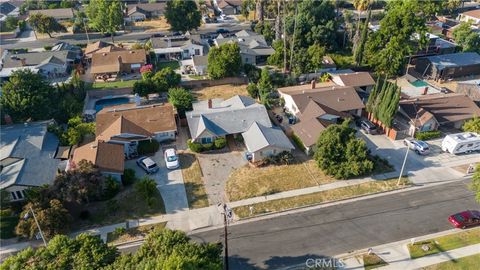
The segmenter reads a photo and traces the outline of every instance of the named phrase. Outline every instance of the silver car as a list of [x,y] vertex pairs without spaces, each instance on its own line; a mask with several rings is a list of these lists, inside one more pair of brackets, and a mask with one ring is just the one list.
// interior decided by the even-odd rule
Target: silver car
[[140,157],[136,162],[141,168],[145,170],[148,174],[155,173],[159,170],[159,167],[157,165],[151,158],[147,157]]
[[423,141],[417,140],[410,138],[406,138],[404,141],[404,145],[405,145],[415,152],[420,155],[425,155],[429,153],[429,144]]

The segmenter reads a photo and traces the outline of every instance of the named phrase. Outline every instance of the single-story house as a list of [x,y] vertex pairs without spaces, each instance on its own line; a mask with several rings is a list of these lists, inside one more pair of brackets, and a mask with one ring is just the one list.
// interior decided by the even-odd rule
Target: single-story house
[[131,4],[127,6],[127,13],[125,19],[127,21],[141,21],[153,18],[157,18],[163,15],[166,7],[166,2],[158,2],[156,3],[143,3]]
[[214,0],[215,7],[216,7],[219,13],[226,15],[236,15],[241,13],[242,0]]
[[[438,129],[439,126],[444,126],[459,129],[463,126],[464,122],[470,119],[475,115],[480,115],[480,108],[468,96],[461,94],[452,93],[448,94],[436,94],[416,97],[415,99],[401,100],[399,104],[399,109],[398,113],[402,116],[408,119],[410,126],[408,134],[412,135],[416,127],[416,131],[429,131]],[[415,119],[417,119],[416,125],[415,123]]]
[[119,74],[126,73],[139,73],[141,66],[146,65],[146,53],[144,49],[139,49],[135,50],[125,50],[106,52],[98,52],[93,54],[92,57],[91,72],[95,77],[100,76],[110,76],[114,77]]
[[472,10],[459,14],[458,20],[462,22],[468,22],[475,25],[480,25],[480,9],[475,9],[477,10]]
[[53,134],[48,132],[47,128],[51,121],[36,122],[8,125],[3,126],[0,130],[0,189],[9,192],[10,199],[14,201],[22,200],[26,197],[24,191],[29,188],[53,183],[55,177],[60,167],[60,160],[54,158],[59,141],[57,137]]
[[205,54],[204,46],[202,45],[201,40],[199,35],[184,35],[186,36],[174,37],[166,37],[152,38],[151,41],[153,49],[158,61],[163,61],[178,60],[189,59],[195,56],[204,56]]
[[194,56],[192,57],[193,63],[193,69],[196,75],[203,75],[207,74],[208,58],[208,56],[204,55],[206,56]]
[[243,30],[238,32],[234,36],[228,37],[224,37],[220,34],[214,41],[216,46],[232,42],[237,43],[240,49],[240,55],[243,63],[246,64],[258,65],[265,64],[268,57],[274,53],[274,49],[266,43],[264,36],[251,31]]
[[90,43],[88,44],[84,51],[84,54],[87,59],[93,58],[92,57],[92,55],[100,50],[100,49],[108,47],[113,47],[115,46],[111,44],[106,42],[100,41],[96,41],[98,42]]
[[341,86],[353,87],[358,91],[370,92],[374,88],[375,82],[371,75],[367,72],[355,72],[353,73],[329,73],[333,82],[338,85]]
[[457,53],[418,58],[416,61],[415,69],[418,73],[437,81],[443,81],[460,77],[475,75],[480,75],[480,54],[473,52],[466,52],[464,53]]
[[59,8],[55,9],[51,9],[31,10],[29,12],[29,16],[33,15],[34,14],[41,14],[52,17],[59,22],[73,20],[74,16],[74,13],[72,8]]
[[61,77],[69,75],[74,63],[78,60],[78,52],[70,50],[63,50],[59,51],[49,51],[39,52],[19,53],[17,54],[9,52],[4,59],[2,68],[14,68],[31,67],[36,69],[41,74],[48,78],[57,77]]
[[192,141],[204,144],[213,143],[216,138],[224,138],[228,136],[238,137],[243,136],[246,146],[252,157],[252,161],[256,161],[263,158],[280,153],[282,151],[288,151],[292,149],[284,140],[288,140],[285,134],[279,130],[272,131],[273,128],[267,112],[265,106],[257,103],[249,97],[238,95],[226,100],[220,99],[211,99],[197,102],[193,104],[193,110],[186,113],[186,116]]

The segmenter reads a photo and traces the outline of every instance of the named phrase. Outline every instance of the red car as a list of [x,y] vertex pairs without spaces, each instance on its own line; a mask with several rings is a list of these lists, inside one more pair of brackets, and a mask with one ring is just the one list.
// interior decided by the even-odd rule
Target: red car
[[449,222],[452,223],[455,228],[460,228],[464,229],[468,227],[479,225],[480,225],[480,211],[471,210],[467,210],[467,211],[462,212],[452,215],[448,218]]

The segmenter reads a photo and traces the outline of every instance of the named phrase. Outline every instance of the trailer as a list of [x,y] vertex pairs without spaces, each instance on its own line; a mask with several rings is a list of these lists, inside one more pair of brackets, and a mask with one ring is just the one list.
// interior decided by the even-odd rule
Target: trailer
[[475,151],[480,151],[480,135],[476,133],[470,132],[465,132],[463,133],[459,133],[447,135],[442,142],[442,150],[449,153],[456,154],[467,153]]

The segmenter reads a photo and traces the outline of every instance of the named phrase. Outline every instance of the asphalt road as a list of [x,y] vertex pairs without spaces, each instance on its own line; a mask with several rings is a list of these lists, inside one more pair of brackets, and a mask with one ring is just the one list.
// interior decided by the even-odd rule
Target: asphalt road
[[[474,194],[467,189],[468,179],[452,183],[387,195],[369,199],[296,213],[263,220],[229,226],[229,247],[230,269],[276,269],[293,265],[303,264],[307,258],[315,258],[336,255],[351,251],[451,229],[451,227],[446,218],[453,213],[467,209],[479,209],[478,205],[474,199]],[[191,235],[196,241],[214,242],[223,240],[223,229],[218,229]],[[122,252],[131,252],[137,248],[133,247]]]

